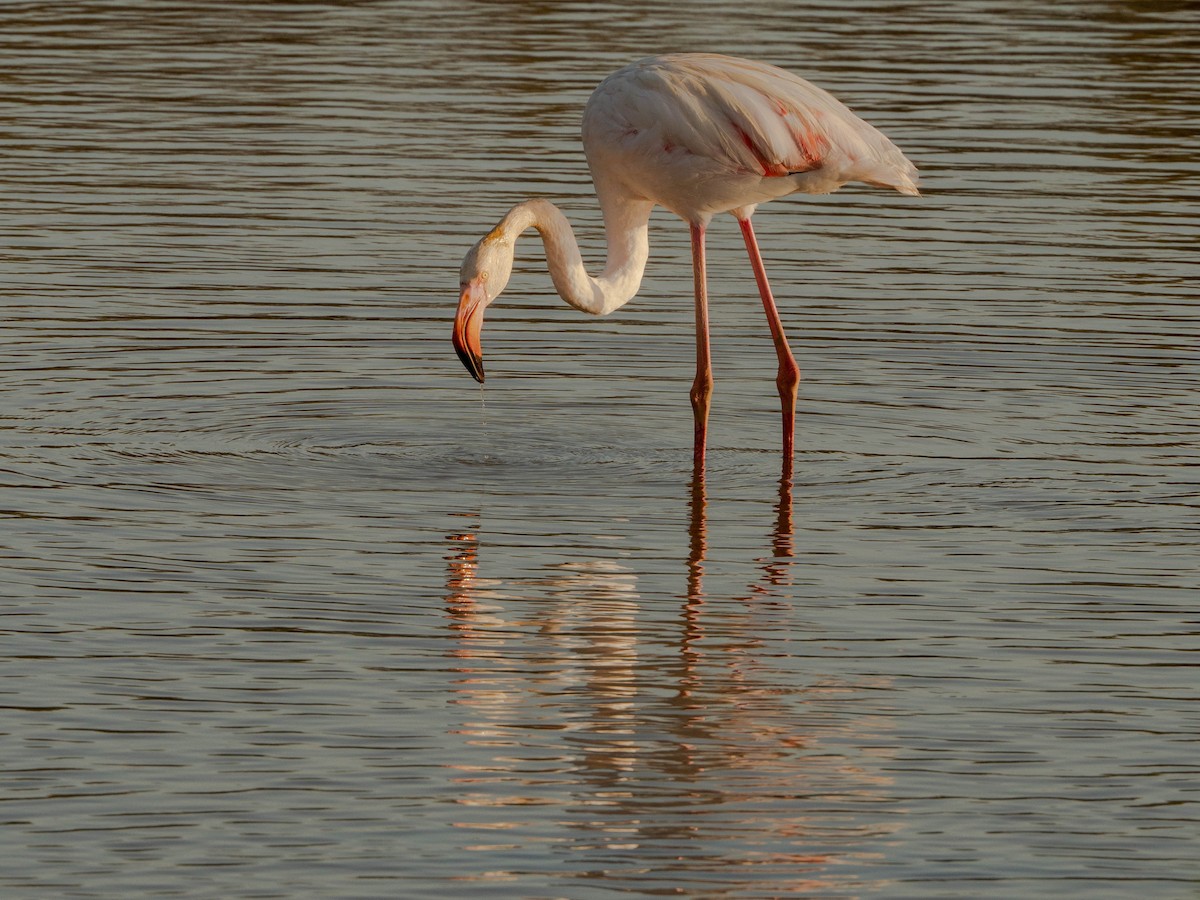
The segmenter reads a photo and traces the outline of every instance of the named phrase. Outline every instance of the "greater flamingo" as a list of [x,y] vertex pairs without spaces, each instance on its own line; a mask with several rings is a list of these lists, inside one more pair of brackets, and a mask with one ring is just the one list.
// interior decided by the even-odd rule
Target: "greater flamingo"
[[466,255],[461,267],[460,296],[452,342],[462,362],[477,381],[484,382],[480,338],[483,313],[510,281],[516,238],[531,226],[541,234],[554,287],[567,304],[590,314],[607,315],[627,303],[638,291],[648,256],[648,219],[656,203],[682,217],[690,227],[696,315],[696,375],[690,393],[694,414],[694,463],[702,473],[712,386],[705,267],[705,231],[715,213],[730,212],[739,222],[778,356],[777,386],[782,401],[784,469],[789,473],[793,454],[795,406],[800,374],[780,321],[750,220],[757,204],[795,192],[828,193],[853,180],[917,195],[916,168],[887,137],[862,120],[826,91],[781,68],[723,55],[688,53],[653,57],[636,62],[607,77],[593,92],[582,117],[582,141],[603,215],[608,259],[599,277],[586,273],[572,228],[559,209],[542,198],[516,204]]

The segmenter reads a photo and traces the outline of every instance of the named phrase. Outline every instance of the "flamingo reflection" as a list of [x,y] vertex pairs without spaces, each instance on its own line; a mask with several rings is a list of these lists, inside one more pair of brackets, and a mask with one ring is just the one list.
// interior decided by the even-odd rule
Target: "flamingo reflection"
[[530,576],[497,581],[481,578],[479,522],[448,536],[446,595],[454,659],[453,702],[463,708],[463,758],[450,764],[457,772],[464,827],[504,827],[511,835],[529,827],[524,807],[555,802],[573,852],[642,860],[692,860],[698,872],[758,865],[757,888],[777,872],[788,890],[829,891],[840,884],[834,863],[866,852],[861,844],[894,828],[861,813],[866,804],[880,803],[887,780],[869,765],[851,761],[883,722],[837,704],[840,695],[855,696],[860,688],[820,677],[799,686],[763,650],[790,622],[786,595],[795,562],[791,479],[781,478],[767,553],[758,562],[759,575],[742,597],[723,599],[705,596],[704,579],[709,547],[707,491],[701,466],[689,485],[686,587],[675,640],[671,642],[650,582],[619,560],[590,560],[545,566]]

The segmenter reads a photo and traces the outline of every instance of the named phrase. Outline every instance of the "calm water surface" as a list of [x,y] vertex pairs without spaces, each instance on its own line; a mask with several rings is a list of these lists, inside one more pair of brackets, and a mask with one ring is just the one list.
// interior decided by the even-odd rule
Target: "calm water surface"
[[[0,600],[0,892],[6,897],[779,897],[1195,897],[1200,888],[1200,717],[1197,686],[1200,376],[1197,317],[1196,7],[1184,2],[879,4],[715,3],[197,3],[11,2],[0,7],[0,147],[3,151]],[[773,353],[733,220],[714,223],[710,248],[716,381],[707,482],[690,476],[692,327],[686,228],[664,213],[652,220],[652,258],[641,296],[611,319],[585,318],[554,297],[536,239],[523,241],[514,283],[489,316],[487,392],[471,383],[448,343],[460,255],[511,203],[530,195],[558,198],[594,262],[603,244],[576,128],[590,87],[625,61],[668,49],[712,49],[782,63],[830,88],[895,139],[923,170],[919,200],[861,187],[764,206],[756,221],[803,376],[794,487],[780,486]]]

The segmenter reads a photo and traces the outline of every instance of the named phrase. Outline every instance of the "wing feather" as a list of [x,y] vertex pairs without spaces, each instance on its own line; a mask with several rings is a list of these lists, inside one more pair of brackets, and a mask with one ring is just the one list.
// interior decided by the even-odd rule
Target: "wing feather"
[[916,169],[886,136],[862,120],[828,92],[785,70],[759,63],[711,54],[678,54],[645,59],[612,76],[610,90],[619,90],[622,112],[633,132],[652,130],[667,148],[677,147],[738,173],[753,173],[772,178],[813,172],[812,185],[801,189],[818,191],[831,190],[848,181],[859,180],[890,187],[905,193],[916,193]]

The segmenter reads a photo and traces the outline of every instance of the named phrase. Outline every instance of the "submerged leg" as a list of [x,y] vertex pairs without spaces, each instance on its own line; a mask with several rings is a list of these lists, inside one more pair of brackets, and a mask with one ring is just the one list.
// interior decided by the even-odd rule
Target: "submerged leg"
[[705,256],[705,225],[693,223],[690,225],[694,280],[696,323],[696,374],[690,394],[694,415],[694,465],[702,471],[705,459],[707,425],[713,381],[709,341]]
[[749,217],[739,221],[773,338],[778,359],[777,387],[781,399],[782,415],[784,469],[785,477],[790,478],[794,446],[794,430],[795,410],[800,371],[788,344],[778,312],[775,305],[757,243]]

